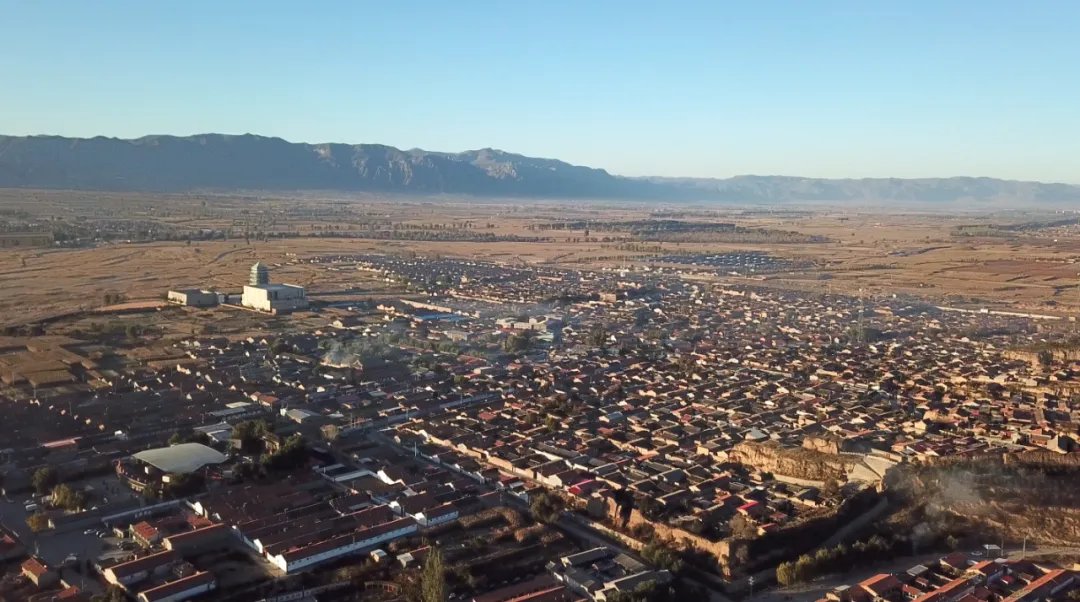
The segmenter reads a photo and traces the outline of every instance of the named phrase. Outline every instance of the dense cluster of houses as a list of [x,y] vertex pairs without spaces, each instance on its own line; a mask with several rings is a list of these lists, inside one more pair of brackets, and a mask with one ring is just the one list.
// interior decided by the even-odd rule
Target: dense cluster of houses
[[[371,255],[340,259],[357,268],[409,283],[415,293],[395,300],[321,308],[321,328],[252,336],[193,336],[179,342],[132,349],[105,364],[102,349],[73,339],[9,340],[5,394],[19,425],[10,447],[0,451],[6,492],[26,492],[35,469],[48,465],[69,476],[106,468],[185,432],[232,455],[238,424],[262,420],[272,427],[262,436],[269,452],[297,433],[328,458],[308,481],[286,481],[271,489],[229,484],[230,470],[217,470],[192,513],[239,538],[272,566],[289,574],[456,519],[486,488],[497,487],[525,497],[538,486],[557,490],[587,505],[628,494],[642,515],[717,540],[739,528],[768,533],[839,499],[833,485],[874,483],[895,463],[951,456],[1038,450],[1078,453],[1080,365],[1066,359],[1026,358],[1013,352],[1058,336],[1035,321],[1019,317],[947,312],[907,299],[859,299],[710,284],[672,270],[583,271],[446,259],[416,259]],[[812,450],[843,459],[843,471],[828,478],[748,461],[747,446]],[[364,454],[340,457],[356,437],[392,428],[398,445],[414,452],[416,462],[390,464]],[[24,365],[42,353],[51,353],[64,377],[56,387],[36,387]],[[213,587],[196,571],[156,585],[162,600],[177,587]],[[185,543],[140,526],[134,536],[167,552]],[[97,519],[129,509],[102,501]],[[55,525],[76,520],[58,514]],[[230,456],[228,469],[244,461]]]
[[965,553],[959,552],[942,557],[934,562],[916,565],[904,572],[877,574],[856,584],[840,586],[829,592],[819,602],[1031,602],[1040,600],[1061,599],[1069,592],[1080,588],[1080,578],[1076,572],[1051,563],[1000,558],[974,558]]

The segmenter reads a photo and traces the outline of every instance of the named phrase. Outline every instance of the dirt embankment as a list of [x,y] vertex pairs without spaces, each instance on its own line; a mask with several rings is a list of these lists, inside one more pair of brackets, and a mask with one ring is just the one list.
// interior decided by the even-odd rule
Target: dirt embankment
[[948,456],[933,458],[927,458],[923,462],[926,466],[937,467],[953,466],[973,468],[990,468],[999,463],[1004,467],[1012,467],[1018,469],[1027,469],[1040,470],[1050,473],[1073,473],[1080,479],[1080,454],[1073,453],[1066,454],[1049,451],[1025,451],[1016,453],[985,454],[974,456]]
[[1027,452],[1019,454],[1007,454],[962,460],[941,460],[923,466],[907,466],[890,475],[890,491],[901,496],[913,507],[922,507],[927,516],[940,518],[961,526],[969,533],[983,533],[1016,541],[1026,538],[1033,542],[1054,545],[1076,545],[1080,540],[1080,455],[1043,452]]
[[1073,343],[1066,345],[1048,345],[1038,348],[1009,349],[1003,352],[1005,358],[1015,360],[1024,361],[1033,366],[1040,366],[1043,362],[1042,354],[1049,354],[1049,358],[1058,363],[1067,363],[1080,361],[1080,344]]
[[782,447],[776,444],[764,443],[742,442],[735,445],[730,452],[729,458],[733,461],[741,463],[769,473],[813,481],[843,480],[857,461],[852,457],[827,453],[811,449]]

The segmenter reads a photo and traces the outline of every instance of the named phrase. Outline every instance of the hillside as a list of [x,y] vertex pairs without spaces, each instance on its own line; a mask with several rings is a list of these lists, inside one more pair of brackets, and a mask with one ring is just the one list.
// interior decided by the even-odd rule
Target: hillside
[[725,179],[667,178],[624,178],[604,170],[572,165],[558,160],[534,158],[491,149],[449,153],[399,149],[377,144],[309,144],[251,135],[208,134],[184,137],[152,136],[129,140],[100,137],[85,139],[50,136],[0,136],[0,187],[154,192],[265,190],[282,191],[308,190],[355,191],[420,194],[449,194],[535,198],[583,198],[669,201],[709,201],[743,203],[822,202],[886,202],[925,203],[976,202],[1002,206],[1080,202],[1080,186],[982,178],[833,180],[774,176],[741,176]]
[[926,526],[939,531],[958,529],[986,533],[1013,541],[1029,538],[1032,542],[1050,545],[1075,545],[1080,539],[1080,460],[1076,454],[1059,454],[1051,452],[1023,452],[1025,453],[972,457],[948,457],[927,465],[902,465],[887,476],[888,488],[894,497],[905,502]]

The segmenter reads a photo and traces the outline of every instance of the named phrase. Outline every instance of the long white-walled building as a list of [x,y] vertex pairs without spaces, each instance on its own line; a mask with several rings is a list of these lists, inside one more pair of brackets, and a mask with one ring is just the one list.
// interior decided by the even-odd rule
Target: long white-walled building
[[262,284],[260,285],[245,285],[243,290],[241,304],[246,307],[270,313],[288,312],[309,307],[304,287],[286,284]]
[[141,592],[137,598],[139,602],[181,602],[216,589],[217,583],[215,576],[209,572],[199,572],[194,574]]
[[168,291],[167,300],[171,303],[185,306],[196,307],[213,307],[218,305],[219,301],[219,297],[217,293],[212,291],[200,289],[182,289]]
[[397,520],[336,537],[332,539],[274,555],[268,555],[268,560],[284,572],[291,573],[395,539],[416,533],[418,529],[416,521],[410,517]]

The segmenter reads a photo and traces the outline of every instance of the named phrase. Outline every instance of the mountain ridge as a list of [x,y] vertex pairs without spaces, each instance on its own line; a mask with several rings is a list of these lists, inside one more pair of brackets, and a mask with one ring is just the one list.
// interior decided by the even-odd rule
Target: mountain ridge
[[491,148],[452,152],[403,149],[381,144],[302,143],[251,134],[210,134],[186,136],[151,135],[130,139],[104,137],[78,138],[48,135],[0,136],[0,187],[147,192],[233,191],[240,190],[296,191],[307,190],[549,198],[584,198],[653,201],[703,201],[744,203],[835,202],[868,202],[949,203],[965,201],[998,204],[1052,204],[1080,201],[1080,186],[979,177],[921,178],[855,178],[839,179],[746,175],[723,179],[683,177],[627,177],[614,175],[603,169],[574,165],[557,159],[537,158]]

